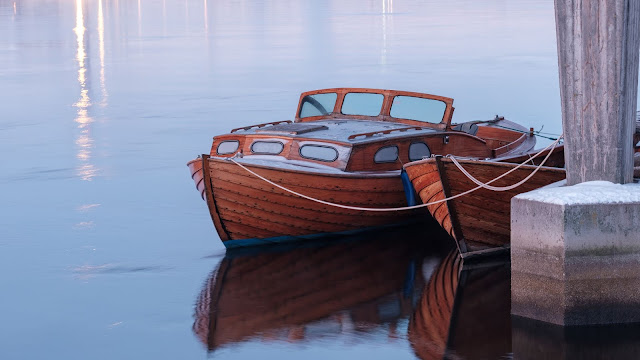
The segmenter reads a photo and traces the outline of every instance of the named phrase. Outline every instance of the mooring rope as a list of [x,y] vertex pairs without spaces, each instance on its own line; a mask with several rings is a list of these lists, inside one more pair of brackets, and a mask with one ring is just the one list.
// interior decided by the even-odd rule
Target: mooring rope
[[[480,189],[496,181],[521,167],[526,164],[529,160],[526,161],[515,168],[488,182],[456,195],[448,197],[443,199],[417,205],[411,206],[388,208],[377,208],[350,206],[326,201],[302,194],[278,184],[256,173],[235,160],[233,156],[226,159],[231,161],[249,173],[266,182],[282,190],[306,199],[312,201],[326,205],[351,210],[377,212],[402,211],[417,209],[437,204],[460,197],[461,197]],[[554,146],[559,142],[562,136],[556,140],[556,141],[540,151],[532,157],[535,158]],[[534,172],[541,168],[551,154],[553,150],[551,149],[540,165],[539,164]]]
[[549,152],[540,164],[529,175],[522,180],[516,183],[509,186],[498,187],[489,185],[487,185],[503,177],[516,170],[528,162],[533,160],[537,155],[533,157],[502,175],[486,183],[481,182],[472,175],[465,169],[462,166],[454,156],[448,156],[451,160],[459,170],[473,182],[477,185],[488,190],[499,192],[502,191],[506,191],[514,189],[520,186],[525,183],[538,172],[553,152],[553,147],[563,138],[562,134],[555,142],[549,146],[552,146]]

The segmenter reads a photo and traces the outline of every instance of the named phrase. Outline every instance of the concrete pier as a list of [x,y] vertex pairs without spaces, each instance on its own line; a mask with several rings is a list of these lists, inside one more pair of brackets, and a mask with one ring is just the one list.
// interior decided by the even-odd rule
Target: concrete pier
[[620,0],[555,0],[563,123],[568,186],[538,190],[515,197],[511,203],[512,314],[559,325],[580,325],[640,322],[640,184],[629,184],[633,179],[633,134],[635,130],[635,119],[640,41],[640,1]]
[[512,314],[560,325],[579,325],[640,322],[640,184],[587,183],[577,185],[537,190],[517,196],[512,201],[511,245],[512,269]]

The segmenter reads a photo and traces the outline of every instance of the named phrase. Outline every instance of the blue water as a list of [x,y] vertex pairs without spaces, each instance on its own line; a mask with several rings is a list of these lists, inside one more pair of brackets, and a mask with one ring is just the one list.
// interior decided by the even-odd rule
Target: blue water
[[[455,121],[493,118],[497,113],[527,126],[557,134],[561,130],[553,2],[544,0],[361,1],[65,0],[0,0],[0,290],[0,359],[76,359],[276,358],[416,358],[408,333],[412,307],[394,318],[394,336],[389,337],[391,322],[373,322],[369,332],[354,327],[332,332],[332,323],[319,323],[316,332],[330,334],[301,342],[273,340],[266,334],[256,334],[212,352],[193,329],[199,294],[206,288],[207,280],[223,261],[224,253],[205,206],[193,187],[185,162],[209,150],[212,136],[238,126],[293,118],[300,91],[339,86],[376,87],[426,92],[455,98]],[[445,255],[428,247],[411,263],[417,268],[436,268]],[[427,274],[421,280],[404,299],[419,299]],[[512,351],[507,344],[492,354],[509,357]],[[417,237],[428,243],[436,240],[431,233]],[[350,317],[350,309],[342,309],[339,316]],[[394,258],[379,264],[393,267]]]

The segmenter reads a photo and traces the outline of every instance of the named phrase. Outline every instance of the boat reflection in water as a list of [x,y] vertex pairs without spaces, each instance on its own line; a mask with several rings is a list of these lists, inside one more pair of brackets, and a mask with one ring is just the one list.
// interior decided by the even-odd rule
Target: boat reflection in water
[[[442,230],[436,239],[417,228],[408,228],[401,231],[380,232],[323,244],[300,244],[296,247],[240,250],[228,253],[209,277],[197,301],[193,330],[209,351],[237,347],[242,343],[256,341],[263,343],[290,342],[319,346],[329,338],[359,338],[359,343],[370,341],[374,347],[386,338],[394,341],[406,339],[416,356],[423,359],[459,358],[463,359],[500,358],[511,354],[510,279],[508,259],[464,265],[456,250],[428,247],[424,244],[450,244]],[[431,233],[440,228],[435,225],[427,231]]]
[[[229,252],[208,279],[197,302],[193,330],[210,351],[249,340],[308,342],[332,336],[365,336],[372,333],[386,333],[392,338],[403,337],[398,332],[406,331],[406,324],[420,295],[425,280],[422,272],[432,271],[448,250],[425,247],[424,243],[449,244],[443,239],[433,239],[433,234],[426,235],[420,228],[412,227],[400,231],[378,232],[316,246],[304,245],[284,250],[271,248],[251,253]],[[436,224],[432,229],[439,230]]]
[[511,352],[510,285],[510,268],[507,260],[478,264],[464,265],[456,250],[451,252],[434,272],[424,290],[409,323],[408,336],[416,355],[422,359],[495,359],[508,357]]

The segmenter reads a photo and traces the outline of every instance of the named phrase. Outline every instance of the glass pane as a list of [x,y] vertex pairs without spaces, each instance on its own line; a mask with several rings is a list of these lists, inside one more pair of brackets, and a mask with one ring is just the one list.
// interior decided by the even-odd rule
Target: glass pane
[[322,93],[324,94],[307,95],[303,99],[299,116],[301,118],[316,116],[327,115],[333,112],[333,111],[337,97],[337,93]]
[[408,96],[395,96],[390,112],[391,117],[422,121],[433,123],[440,123],[443,119],[446,108],[446,103],[442,101]]
[[423,158],[431,156],[430,150],[426,144],[424,143],[414,143],[410,145],[409,152],[409,157],[410,161],[414,161],[423,159]]
[[251,147],[251,152],[258,154],[278,154],[282,151],[284,146],[281,142],[271,141],[255,141]]
[[337,159],[338,155],[338,151],[333,148],[325,146],[311,145],[305,145],[300,148],[300,155],[305,158],[331,162]]
[[347,115],[357,115],[376,116],[380,114],[384,98],[384,95],[372,93],[347,93],[344,99],[341,112]]
[[239,144],[239,141],[235,140],[231,140],[229,141],[224,141],[219,144],[217,148],[217,154],[221,155],[234,153],[238,148]]
[[381,148],[377,151],[374,157],[374,161],[377,163],[391,162],[395,162],[398,158],[398,150],[397,146],[389,146]]

